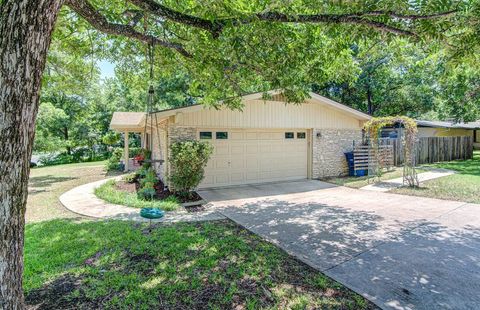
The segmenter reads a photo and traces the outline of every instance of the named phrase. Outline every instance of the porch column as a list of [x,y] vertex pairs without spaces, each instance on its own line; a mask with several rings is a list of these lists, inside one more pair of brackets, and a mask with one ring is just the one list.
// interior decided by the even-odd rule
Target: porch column
[[127,172],[129,171],[129,133],[130,132],[126,131],[124,133],[124,171]]

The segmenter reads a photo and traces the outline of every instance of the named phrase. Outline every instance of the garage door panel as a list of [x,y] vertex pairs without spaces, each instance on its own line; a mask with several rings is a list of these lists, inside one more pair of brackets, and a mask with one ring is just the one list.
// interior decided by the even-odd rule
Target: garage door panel
[[294,130],[286,130],[268,131],[260,130],[230,131],[226,129],[220,130],[228,132],[228,139],[216,140],[214,131],[210,141],[215,149],[205,169],[205,178],[200,187],[209,187],[288,180],[307,178],[307,154],[308,148],[306,139],[285,139],[285,132],[290,132]]
[[230,183],[229,180],[229,174],[227,173],[217,173],[215,176],[215,183],[218,184],[226,184]]
[[259,176],[258,175],[258,171],[246,171],[246,180],[249,181],[253,181],[258,180]]
[[244,169],[245,167],[245,163],[244,159],[237,160],[233,160],[233,158],[230,163],[230,169]]
[[232,140],[243,140],[245,139],[245,135],[244,132],[234,132],[234,131],[229,133],[229,138]]
[[245,146],[243,145],[232,145],[230,149],[230,153],[231,155],[235,155],[237,154],[243,156],[245,152]]
[[217,159],[214,161],[214,165],[216,169],[229,169],[229,160],[227,159]]
[[243,172],[235,172],[231,173],[231,182],[234,183],[243,183],[245,180],[245,173]]
[[216,155],[229,155],[229,147],[228,145],[216,144],[215,146],[214,144],[215,154]]
[[258,152],[258,145],[246,145],[246,153],[249,154],[257,154]]

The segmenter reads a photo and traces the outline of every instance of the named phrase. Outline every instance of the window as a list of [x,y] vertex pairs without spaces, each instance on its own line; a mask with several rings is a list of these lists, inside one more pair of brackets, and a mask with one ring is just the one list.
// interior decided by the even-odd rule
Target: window
[[294,133],[292,132],[285,132],[285,139],[294,139]]
[[304,132],[297,132],[297,139],[305,139],[306,137],[306,133]]
[[212,132],[200,132],[200,139],[212,139]]
[[216,139],[228,139],[228,132],[216,132]]

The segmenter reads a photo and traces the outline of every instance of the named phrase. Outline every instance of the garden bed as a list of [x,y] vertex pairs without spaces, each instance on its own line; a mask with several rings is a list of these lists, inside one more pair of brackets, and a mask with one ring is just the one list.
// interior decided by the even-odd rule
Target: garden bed
[[202,198],[195,192],[187,199],[181,199],[171,192],[163,189],[163,185],[161,182],[155,186],[156,193],[153,200],[144,200],[139,197],[137,191],[139,190],[140,186],[138,182],[127,182],[123,180],[116,181],[111,180],[95,189],[95,195],[101,199],[111,203],[123,205],[130,207],[141,208],[159,208],[165,211],[175,211],[182,208],[189,212],[197,212],[204,211],[205,209]]
[[[187,196],[179,196],[169,190],[160,179],[154,187],[155,191],[154,199],[158,200],[162,200],[170,198],[175,198],[180,203],[185,203],[190,205],[193,203],[194,206],[197,201],[200,205],[203,200],[199,194],[194,191],[190,192]],[[117,182],[116,186],[118,190],[120,190],[134,193],[138,193],[141,186],[139,177],[137,175],[129,181],[124,180]]]

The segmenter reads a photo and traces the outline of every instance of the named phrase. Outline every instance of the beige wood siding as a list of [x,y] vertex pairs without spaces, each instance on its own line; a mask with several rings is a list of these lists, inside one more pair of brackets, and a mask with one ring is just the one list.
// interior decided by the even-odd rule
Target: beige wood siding
[[348,129],[361,129],[361,123],[358,119],[344,112],[310,100],[301,105],[289,104],[282,102],[256,100],[246,101],[243,111],[234,111],[226,109],[218,110],[211,108],[205,108],[192,112],[178,113],[175,118],[176,125],[183,126],[199,127],[232,128],[325,128]]

